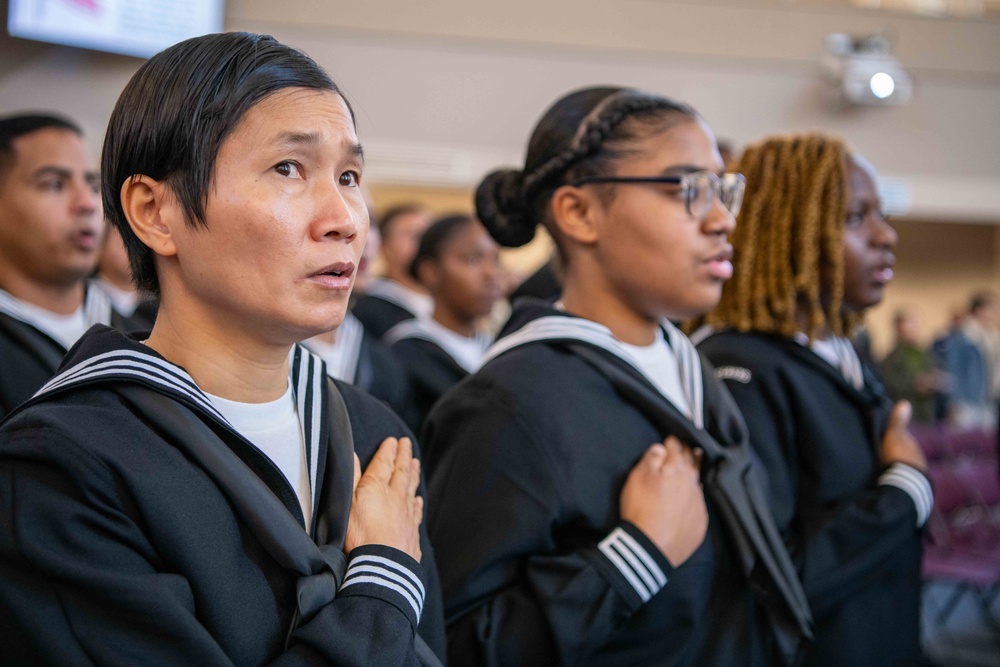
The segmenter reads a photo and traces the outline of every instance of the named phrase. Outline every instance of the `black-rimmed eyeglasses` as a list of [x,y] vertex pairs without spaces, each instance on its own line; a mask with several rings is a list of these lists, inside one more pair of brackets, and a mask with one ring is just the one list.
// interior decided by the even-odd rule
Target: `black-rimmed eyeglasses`
[[717,197],[734,217],[739,213],[745,189],[745,177],[738,173],[725,173],[720,176],[708,171],[699,171],[676,176],[648,177],[595,177],[585,178],[570,184],[574,187],[590,184],[610,183],[615,184],[674,184],[680,186],[688,214],[698,220],[702,220],[708,215]]

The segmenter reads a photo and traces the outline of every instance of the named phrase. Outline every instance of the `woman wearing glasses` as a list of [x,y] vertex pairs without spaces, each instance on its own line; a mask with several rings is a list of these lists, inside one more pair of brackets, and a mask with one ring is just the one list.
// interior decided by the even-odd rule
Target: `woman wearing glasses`
[[477,215],[501,246],[527,244],[540,223],[553,235],[565,270],[562,299],[554,303],[520,301],[481,369],[438,402],[424,429],[431,498],[428,524],[443,577],[452,665],[763,665],[794,659],[800,642],[810,632],[807,606],[751,468],[742,422],[724,387],[704,365],[690,342],[670,321],[693,317],[714,307],[732,270],[729,239],[742,195],[742,176],[725,174],[712,131],[690,107],[646,92],[616,88],[590,88],[567,95],[547,111],[531,137],[524,169],[494,171],[478,186]]
[[879,303],[892,274],[896,234],[882,215],[872,167],[835,137],[809,134],[770,138],[748,148],[737,165],[747,178],[747,195],[734,239],[736,272],[707,322],[719,331],[699,346],[716,366],[746,418],[753,447],[769,473],[772,510],[802,578],[816,624],[816,643],[808,665],[919,665],[920,528],[930,513],[932,498],[923,454],[907,430],[910,408],[905,403],[892,406],[847,339],[864,310]]

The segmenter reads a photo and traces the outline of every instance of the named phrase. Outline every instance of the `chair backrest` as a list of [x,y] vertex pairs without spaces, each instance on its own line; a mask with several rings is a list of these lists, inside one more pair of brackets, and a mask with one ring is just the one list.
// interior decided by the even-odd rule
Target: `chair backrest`
[[1000,506],[1000,478],[995,461],[984,459],[964,461],[956,467],[957,474],[975,503],[990,508]]
[[942,465],[931,469],[929,473],[934,491],[934,505],[936,510],[946,517],[958,510],[971,504],[974,500],[968,490],[965,482],[954,466],[950,465]]

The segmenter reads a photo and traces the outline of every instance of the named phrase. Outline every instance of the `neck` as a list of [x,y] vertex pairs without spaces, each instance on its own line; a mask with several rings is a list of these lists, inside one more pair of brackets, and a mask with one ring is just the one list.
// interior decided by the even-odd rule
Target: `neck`
[[19,274],[3,270],[3,264],[0,262],[0,288],[6,291],[14,297],[22,301],[61,315],[68,315],[73,313],[81,307],[84,302],[85,294],[85,280],[78,280],[68,284],[60,284],[56,285],[39,283]]
[[336,329],[316,335],[312,338],[315,340],[332,345],[336,343]]
[[655,341],[658,321],[639,312],[615,296],[609,285],[605,284],[598,271],[572,270],[567,271],[562,300],[567,312],[590,320],[606,326],[618,340],[633,345],[650,345]]
[[474,336],[476,319],[461,316],[456,313],[442,304],[436,302],[433,314],[433,319],[446,328],[468,338]]
[[[796,319],[799,331],[808,335],[810,330],[810,320],[807,308],[803,305],[799,305],[796,310]],[[825,340],[832,336],[828,323],[824,323],[820,328],[815,337],[818,340]]]
[[412,291],[421,294],[425,294],[426,291],[422,285],[414,280],[407,271],[401,271],[393,269],[389,269],[386,274],[386,278],[398,283]]
[[289,346],[263,343],[245,332],[226,329],[218,325],[219,318],[208,317],[197,304],[178,304],[172,309],[170,300],[164,298],[147,345],[168,360],[184,368],[203,391],[230,400],[247,403],[262,403],[279,399],[287,389]]
[[111,272],[99,271],[98,276],[101,280],[105,281],[114,287],[124,292],[130,292],[135,290],[135,289],[130,276],[124,276]]

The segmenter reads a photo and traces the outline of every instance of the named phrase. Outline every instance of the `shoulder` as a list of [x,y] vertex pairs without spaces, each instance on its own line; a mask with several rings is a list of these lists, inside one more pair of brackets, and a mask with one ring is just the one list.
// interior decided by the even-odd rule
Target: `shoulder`
[[698,349],[714,367],[715,375],[721,379],[747,384],[755,377],[772,375],[788,365],[791,361],[789,346],[798,344],[783,337],[753,332],[736,332],[728,331],[713,334],[699,344]]
[[74,475],[83,474],[112,475],[111,471],[126,468],[139,458],[155,459],[153,440],[157,440],[133,413],[125,407],[114,393],[107,390],[89,389],[39,402],[24,408],[4,421],[0,427],[0,461],[25,461],[65,469]]

